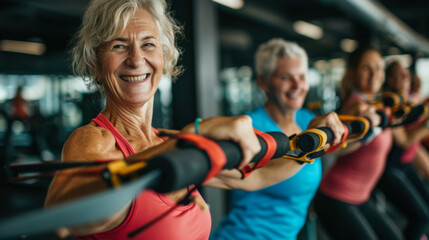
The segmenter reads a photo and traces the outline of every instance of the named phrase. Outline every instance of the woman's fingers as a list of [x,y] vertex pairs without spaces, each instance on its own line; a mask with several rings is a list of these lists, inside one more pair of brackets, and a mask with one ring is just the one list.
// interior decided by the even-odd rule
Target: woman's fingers
[[243,157],[238,167],[240,170],[245,166],[250,163],[254,156],[261,151],[261,147],[257,137],[253,130],[251,117],[247,116],[241,116],[236,119],[234,129],[238,133],[234,135],[232,140],[239,144],[242,150]]
[[327,127],[331,130],[334,136],[333,137],[332,145],[340,144],[343,135],[345,130],[344,129],[343,125],[338,116],[335,112],[332,112],[327,114],[316,117],[311,121],[308,127],[308,128],[312,128]]
[[381,122],[381,118],[376,112],[376,108],[373,106],[369,106],[366,110],[362,115],[366,117],[370,120],[372,128],[373,127],[379,126]]
[[[252,126],[252,119],[248,116],[237,116],[233,117],[214,117],[202,120],[198,126],[200,135],[216,140],[230,140],[235,142],[239,145],[242,150],[243,157],[238,167],[240,169],[247,165],[252,159],[261,149],[261,147]],[[189,125],[183,129],[182,132],[191,132],[195,134],[194,125]]]

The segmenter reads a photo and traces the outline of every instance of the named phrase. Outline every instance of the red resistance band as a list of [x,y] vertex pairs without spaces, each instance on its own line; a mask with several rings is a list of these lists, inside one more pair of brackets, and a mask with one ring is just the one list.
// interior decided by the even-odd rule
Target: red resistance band
[[254,129],[255,134],[262,138],[265,142],[267,147],[265,154],[261,160],[257,162],[257,164],[253,167],[252,167],[248,165],[246,166],[241,170],[243,178],[245,178],[249,176],[253,171],[254,170],[265,165],[269,160],[271,160],[275,153],[277,148],[277,143],[274,138],[270,135],[256,129]]
[[179,134],[175,137],[178,139],[184,140],[191,143],[208,154],[211,164],[211,168],[204,181],[205,182],[214,177],[220,172],[227,161],[226,155],[220,146],[214,141],[199,135],[188,133],[190,134]]
[[326,153],[330,153],[334,151],[335,151],[342,146],[342,143],[344,143],[348,136],[349,132],[348,128],[343,124],[344,129],[344,133],[341,140],[341,143],[337,145],[331,146],[326,152]]

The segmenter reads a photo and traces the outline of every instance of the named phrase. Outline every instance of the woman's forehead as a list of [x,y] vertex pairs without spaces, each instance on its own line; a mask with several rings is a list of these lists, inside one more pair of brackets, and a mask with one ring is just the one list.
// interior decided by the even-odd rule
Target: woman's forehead
[[158,32],[157,26],[155,21],[151,13],[141,6],[135,13],[131,19],[126,27],[125,31],[130,30],[130,28],[142,28]]

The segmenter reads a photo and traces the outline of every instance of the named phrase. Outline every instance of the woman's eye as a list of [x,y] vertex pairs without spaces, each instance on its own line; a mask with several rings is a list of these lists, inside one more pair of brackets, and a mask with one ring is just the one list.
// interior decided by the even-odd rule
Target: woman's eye
[[114,45],[113,45],[112,49],[118,51],[125,50],[126,49],[126,45],[118,44]]
[[287,76],[281,76],[281,80],[287,81],[288,79],[289,81],[289,77]]
[[362,70],[367,71],[369,70],[369,67],[368,66],[364,66],[363,65]]
[[150,42],[146,43],[145,44],[144,42],[143,47],[150,48],[155,47],[155,44]]

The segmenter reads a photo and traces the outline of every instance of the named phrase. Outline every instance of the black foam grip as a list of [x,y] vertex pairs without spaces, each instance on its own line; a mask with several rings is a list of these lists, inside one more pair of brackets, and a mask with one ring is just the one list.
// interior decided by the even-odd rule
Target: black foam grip
[[325,132],[327,136],[327,141],[325,142],[329,143],[332,142],[332,141],[334,137],[334,135],[331,129],[327,127],[320,127],[322,128],[317,128]]
[[395,100],[391,97],[383,97],[382,101],[384,106],[389,107],[393,107],[395,104]]
[[[383,129],[387,127],[389,123],[389,119],[387,115],[384,111],[380,110],[379,110],[375,112],[379,115],[381,119],[379,127],[381,127]],[[370,121],[369,121],[370,123],[372,122]]]
[[[392,107],[396,105],[397,104],[394,97],[390,96],[382,96],[382,101],[384,106],[388,107]],[[399,95],[393,94],[395,95],[397,95],[395,96],[399,98],[399,103],[402,103],[403,102],[403,98]]]
[[303,151],[304,152],[310,152],[315,150],[318,146],[320,142],[320,139],[318,134],[311,132],[301,134],[297,140],[297,147]]
[[[311,132],[308,132],[301,134],[297,140],[297,147],[300,149],[304,152],[310,152],[316,150],[319,145],[321,140],[318,134]],[[326,133],[327,137],[327,143],[331,142],[333,139],[333,133],[330,128],[326,127],[320,127],[318,129]]]
[[[300,135],[297,141],[297,144],[298,148],[305,152],[310,152],[316,150],[319,145],[321,140],[319,136],[316,133],[310,132],[306,133],[304,133]],[[365,127],[365,125],[360,121],[353,121],[350,123],[346,123],[348,122],[343,123],[348,129],[349,133],[360,133],[364,131]],[[327,137],[327,141],[325,142],[329,143],[332,142],[332,141],[334,137],[333,133],[330,128],[326,127],[322,127],[317,129],[321,130],[326,133]]]
[[348,125],[350,126],[349,130],[349,134],[357,134],[362,133],[365,129],[365,124],[361,121],[353,121]]
[[425,105],[424,107],[423,103],[412,108],[405,119],[402,121],[401,125],[409,124],[414,122],[416,121],[424,114],[425,110]]
[[[181,189],[193,184],[198,184],[204,181],[211,168],[211,162],[208,155],[202,150],[190,144],[186,144],[186,147],[164,154],[157,156],[149,161],[145,171],[150,171],[154,169],[161,169],[162,173],[159,182],[154,188],[155,191],[163,193]],[[218,145],[222,148],[226,156],[227,161],[223,168],[224,169],[230,169],[238,166],[242,158],[242,153],[239,145],[231,141],[217,141]],[[268,132],[268,134],[272,136],[277,144],[276,150],[273,158],[277,158],[283,156],[289,149],[289,138],[284,134],[280,132]],[[261,151],[251,160],[254,162],[261,160],[267,150],[267,145],[263,139],[258,136],[259,141],[261,144]]]
[[396,118],[400,118],[402,117],[406,114],[406,110],[404,109],[400,109],[398,110],[393,112],[393,116]]

